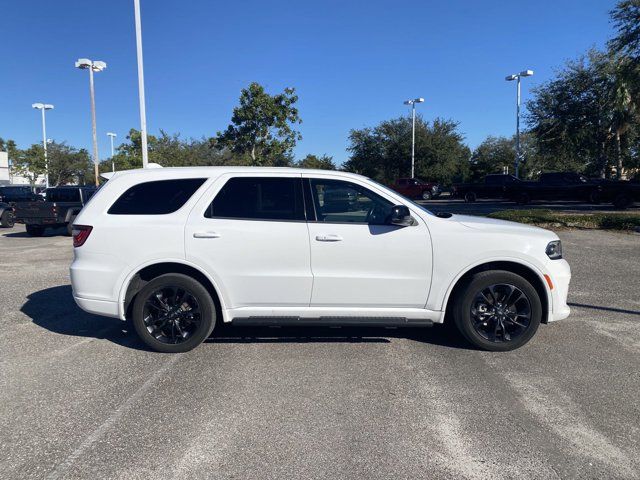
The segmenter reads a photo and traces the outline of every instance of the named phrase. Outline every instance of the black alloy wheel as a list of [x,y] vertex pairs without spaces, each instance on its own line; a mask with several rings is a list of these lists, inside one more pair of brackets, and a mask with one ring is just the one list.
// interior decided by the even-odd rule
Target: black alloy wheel
[[513,350],[527,343],[534,335],[542,320],[542,303],[537,291],[528,280],[513,272],[500,270],[477,272],[466,280],[457,290],[452,300],[452,310],[453,320],[461,334],[474,345],[482,349],[492,351],[506,351]]
[[518,287],[508,284],[494,284],[482,289],[477,293],[470,310],[473,326],[476,332],[485,339],[495,343],[514,341],[525,332],[531,323],[531,304],[528,298]]
[[170,344],[184,343],[198,328],[202,319],[202,315],[198,301],[192,293],[185,289],[175,286],[168,286],[154,291],[148,297],[145,303],[143,313],[145,326],[150,335],[160,342]]
[[156,351],[167,353],[176,353],[189,351],[204,341],[211,333],[215,325],[216,310],[212,297],[204,286],[193,278],[183,274],[175,274],[171,273],[158,276],[147,283],[135,297],[132,313],[133,325],[142,341]]

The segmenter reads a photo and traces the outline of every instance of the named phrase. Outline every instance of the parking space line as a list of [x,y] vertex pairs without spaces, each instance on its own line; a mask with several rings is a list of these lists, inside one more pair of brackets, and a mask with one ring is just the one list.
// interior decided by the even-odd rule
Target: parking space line
[[178,354],[174,354],[155,374],[148,379],[123,403],[98,427],[62,462],[47,476],[47,480],[54,480],[66,478],[66,474],[76,460],[88,450],[97,441],[128,411],[130,407],[148,391],[156,381],[170,369],[182,356]]

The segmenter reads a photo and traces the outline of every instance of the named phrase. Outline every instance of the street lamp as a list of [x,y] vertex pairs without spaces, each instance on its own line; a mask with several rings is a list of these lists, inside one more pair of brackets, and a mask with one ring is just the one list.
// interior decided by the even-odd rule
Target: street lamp
[[98,153],[97,134],[96,121],[95,102],[94,83],[93,76],[94,72],[99,72],[103,70],[107,67],[106,63],[102,61],[94,61],[85,58],[81,58],[75,62],[76,68],[82,69],[86,69],[89,71],[90,93],[92,124],[93,156],[94,163],[95,183],[97,187],[99,184]]
[[144,78],[143,59],[142,42],[141,23],[140,4],[140,0],[134,0],[134,10],[136,37],[138,77],[139,97],[139,103],[141,127],[142,167],[147,169],[148,161],[147,133],[146,120],[145,94],[144,92]]
[[45,165],[45,182],[46,188],[49,188],[49,172],[48,168],[47,147],[48,142],[46,136],[46,128],[45,111],[50,110],[55,107],[51,104],[37,103],[32,104],[32,108],[36,109],[41,110],[42,120],[43,144],[44,155]]
[[412,106],[412,144],[411,165],[411,178],[415,178],[415,103],[422,103],[425,101],[424,98],[416,98],[411,100],[406,100],[403,104]]
[[114,153],[114,139],[117,135],[116,134],[111,132],[107,132],[107,136],[110,136],[111,152],[112,171],[115,172]]
[[520,141],[520,114],[521,92],[521,88],[520,81],[521,77],[527,77],[532,76],[534,72],[531,70],[524,70],[517,74],[513,74],[506,77],[505,78],[506,81],[510,81],[517,80],[517,108],[516,117],[517,115],[516,124],[516,148],[515,171],[515,175],[517,179],[519,176],[519,164],[521,160]]

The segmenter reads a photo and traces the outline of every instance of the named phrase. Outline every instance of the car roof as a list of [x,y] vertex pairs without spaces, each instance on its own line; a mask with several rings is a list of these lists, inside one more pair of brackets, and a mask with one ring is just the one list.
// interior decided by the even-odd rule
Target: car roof
[[312,169],[285,167],[266,167],[244,166],[202,166],[200,167],[178,167],[156,168],[124,170],[111,174],[108,178],[116,178],[126,176],[136,176],[141,178],[158,179],[187,178],[201,176],[208,177],[217,176],[228,173],[249,173],[258,175],[263,174],[283,173],[284,174],[312,174],[325,175],[329,174],[341,176],[348,178],[357,178],[364,179],[364,176],[358,174],[334,170]]

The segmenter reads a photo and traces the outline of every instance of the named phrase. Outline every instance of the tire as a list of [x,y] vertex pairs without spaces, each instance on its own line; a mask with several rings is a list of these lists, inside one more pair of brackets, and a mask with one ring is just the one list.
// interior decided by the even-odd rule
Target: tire
[[601,202],[601,194],[598,190],[594,190],[589,193],[588,197],[588,201],[593,204],[600,204]]
[[[216,320],[216,310],[214,302],[206,288],[196,280],[184,274],[165,274],[155,278],[146,284],[135,297],[132,313],[132,323],[140,339],[153,350],[164,353],[178,353],[190,351],[204,341],[214,329]],[[172,317],[167,320],[167,312],[174,312]],[[197,311],[195,321],[193,312]],[[168,311],[165,307],[171,307]],[[185,304],[188,309],[184,309]],[[162,324],[162,328],[157,327]]]
[[626,194],[620,194],[614,199],[613,204],[617,209],[625,209],[633,203],[632,199]]
[[26,230],[27,234],[33,237],[39,237],[43,236],[45,229],[46,228],[40,225],[26,225]]
[[[471,343],[481,349],[489,351],[508,351],[516,349],[527,343],[537,331],[542,319],[542,305],[537,291],[526,279],[510,271],[495,270],[476,273],[465,283],[454,298],[453,319],[460,333]],[[513,306],[504,308],[500,306],[508,303],[510,291],[516,300]],[[528,318],[514,315],[521,312],[529,314]],[[518,320],[517,326],[512,319]],[[493,287],[494,295],[490,294]],[[522,296],[516,297],[519,292]],[[482,318],[486,319],[483,323]]]
[[526,204],[530,203],[531,200],[529,194],[525,193],[521,193],[517,195],[516,199],[516,203],[523,205]]
[[472,203],[470,202],[474,202],[477,200],[477,196],[475,192],[467,192],[464,197],[465,202]]
[[11,228],[13,227],[15,223],[15,219],[12,212],[9,210],[5,210],[0,217],[0,225],[5,228]]
[[421,197],[422,200],[430,200],[432,199],[432,195],[431,191],[427,190],[426,190],[422,192]]

